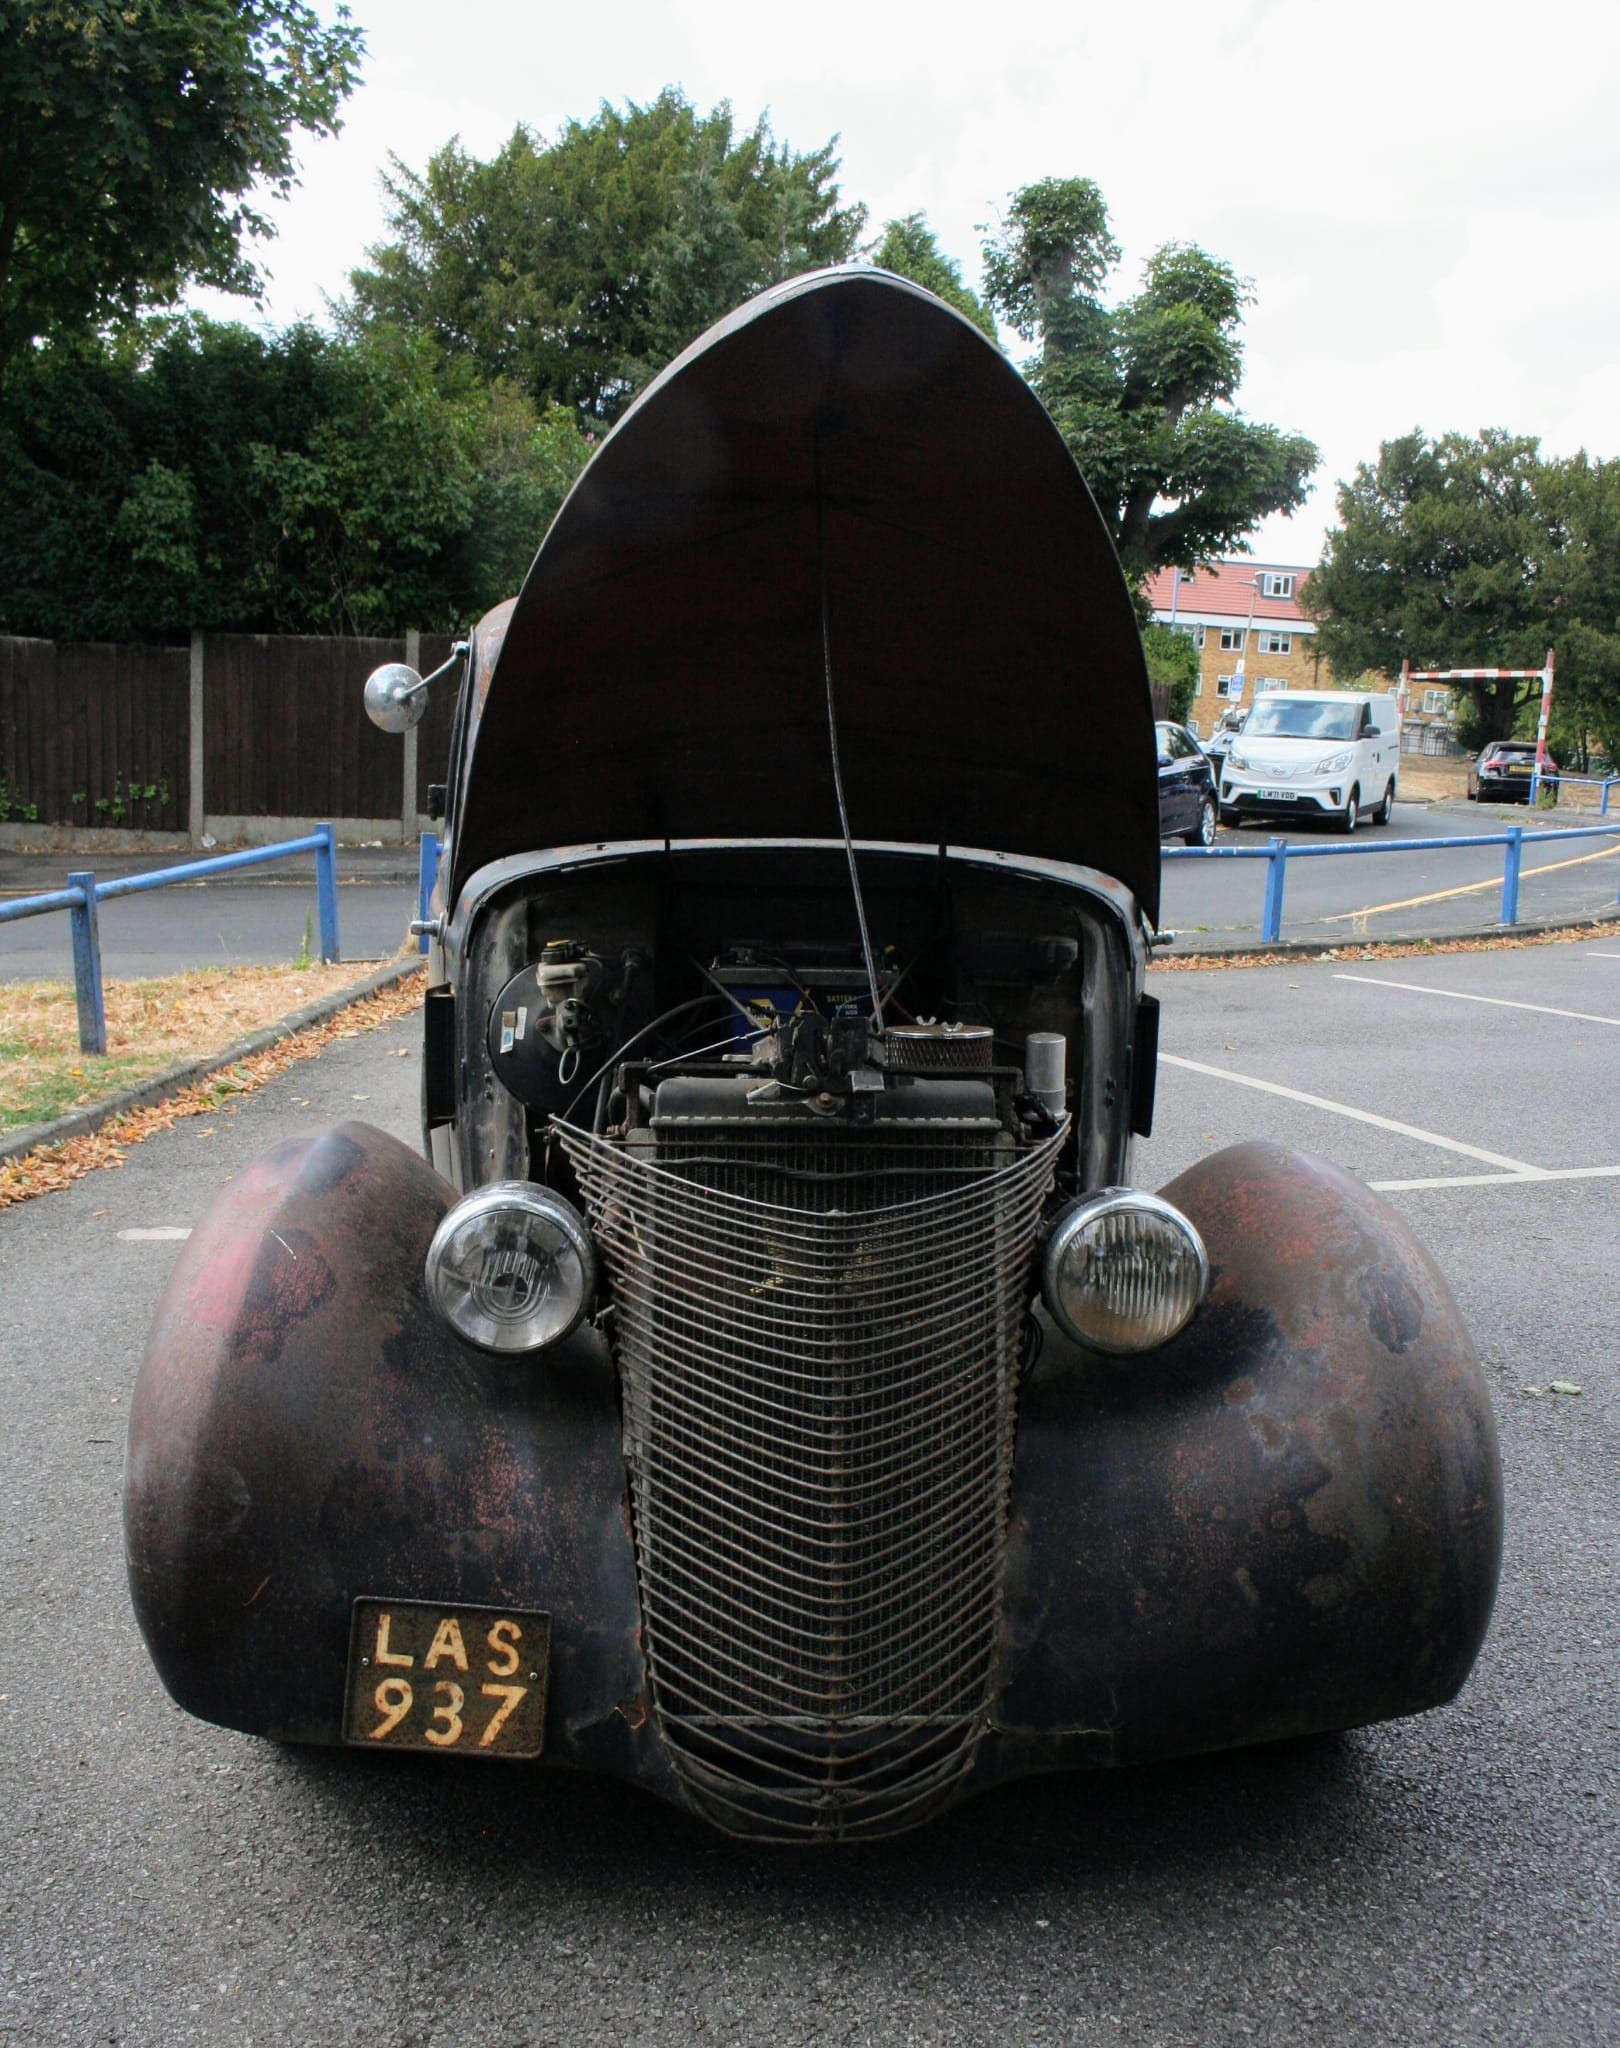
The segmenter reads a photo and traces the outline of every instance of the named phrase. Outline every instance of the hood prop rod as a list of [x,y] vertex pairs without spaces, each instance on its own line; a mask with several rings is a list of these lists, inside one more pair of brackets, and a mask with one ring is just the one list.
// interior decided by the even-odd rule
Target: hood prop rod
[[881,1039],[883,1032],[882,1001],[874,962],[842,780],[833,686],[825,538],[821,427],[818,422],[814,443],[816,499],[816,532],[823,672],[833,780],[850,877],[864,965],[872,1002],[872,1036]]

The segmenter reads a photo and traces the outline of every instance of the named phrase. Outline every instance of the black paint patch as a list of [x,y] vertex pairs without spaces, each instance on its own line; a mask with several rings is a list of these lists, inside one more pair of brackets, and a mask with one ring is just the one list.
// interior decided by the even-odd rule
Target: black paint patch
[[1400,1355],[1421,1335],[1423,1324],[1423,1307],[1421,1299],[1400,1273],[1376,1266],[1362,1277],[1362,1292],[1368,1306],[1370,1330],[1376,1339],[1393,1354]]

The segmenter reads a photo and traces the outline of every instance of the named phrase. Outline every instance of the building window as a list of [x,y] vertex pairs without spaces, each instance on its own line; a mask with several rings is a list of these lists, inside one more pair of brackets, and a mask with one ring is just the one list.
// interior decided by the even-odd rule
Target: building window
[[1291,598],[1294,590],[1294,575],[1265,571],[1262,576],[1262,595],[1269,598]]
[[1246,628],[1226,628],[1221,630],[1220,643],[1220,651],[1242,651],[1244,644]]
[[1450,692],[1444,689],[1425,689],[1422,708],[1425,715],[1446,715],[1450,709]]
[[1292,634],[1287,632],[1263,631],[1259,637],[1259,651],[1263,654],[1287,655],[1291,652]]
[[1255,695],[1285,691],[1288,687],[1287,679],[1283,677],[1270,677],[1260,676],[1255,679]]
[[1244,678],[1241,671],[1233,674],[1222,675],[1217,678],[1216,695],[1223,698],[1240,699],[1243,693]]

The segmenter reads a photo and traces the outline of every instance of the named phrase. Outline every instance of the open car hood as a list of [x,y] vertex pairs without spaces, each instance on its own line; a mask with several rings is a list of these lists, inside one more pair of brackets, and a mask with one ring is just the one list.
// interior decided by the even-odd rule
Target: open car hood
[[614,840],[839,836],[823,657],[823,602],[849,828],[856,838],[983,847],[1092,865],[1120,879],[1156,919],[1159,870],[1156,756],[1148,685],[1132,607],[1107,531],[1060,435],[1022,378],[973,326],[929,293],[885,273],[846,268],[806,275],[756,297],[707,332],[648,387],[597,451],[550,527],[517,601],[473,736],[454,833],[453,895],[485,863],[536,848]]

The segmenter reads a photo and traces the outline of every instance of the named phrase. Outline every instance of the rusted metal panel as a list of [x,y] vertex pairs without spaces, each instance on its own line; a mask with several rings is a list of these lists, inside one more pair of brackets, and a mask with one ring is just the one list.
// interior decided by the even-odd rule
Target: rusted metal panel
[[1162,1190],[1203,1232],[1214,1272],[1210,1299],[1181,1336],[1158,1352],[1124,1363],[1081,1354],[1053,1332],[1021,1411],[1005,1621],[1005,1663],[989,1775],[1040,1767],[1127,1763],[1344,1727],[1418,1711],[1450,1699],[1469,1672],[1490,1619],[1503,1531],[1500,1463],[1488,1398],[1467,1330],[1438,1270],[1391,1209],[1347,1174],[1278,1147],[1251,1143],[1212,1155]]
[[966,320],[903,279],[852,269],[814,273],[756,297],[701,338],[642,394],[596,453],[549,530],[518,601],[471,758],[451,895],[481,866],[533,847],[537,817],[552,845],[662,837],[828,836],[840,830],[828,769],[822,597],[835,679],[843,779],[854,837],[1003,848],[1098,867],[1126,882],[1151,918],[1159,903],[1157,782],[1147,678],[1132,606],[1107,531],[1061,436],[1017,370]]
[[[1020,1406],[996,1690],[968,1790],[1034,1770],[1121,1764],[1365,1723],[1443,1703],[1467,1677],[1490,1615],[1501,1547],[1501,1479],[1490,1409],[1467,1335],[1438,1271],[1384,1204],[1347,1176],[1272,1146],[1216,1154],[1166,1190],[1203,1230],[1216,1272],[1211,1301],[1177,1341],[1127,1365],[1082,1354],[1052,1335]],[[346,1125],[270,1152],[220,1199],[189,1243],[163,1301],[134,1400],[126,1488],[126,1538],[137,1616],[165,1684],[189,1711],[251,1732],[326,1744],[344,1740],[354,1602],[426,1603],[436,1616],[492,1608],[553,1617],[545,1756],[616,1773],[687,1805],[651,1722],[613,1377],[601,1339],[583,1332],[542,1362],[495,1364],[451,1339],[422,1295],[421,1255],[450,1191],[402,1146],[365,1126]]]
[[[270,1151],[219,1197],[184,1250],[159,1309],[132,1405],[125,1493],[126,1548],[137,1617],[164,1684],[191,1713],[250,1732],[317,1744],[341,1741],[353,1602],[370,1597],[550,1613],[551,1673],[546,1750],[554,1760],[623,1770],[642,1736],[644,1673],[612,1372],[602,1341],[587,1330],[544,1358],[498,1363],[458,1343],[427,1303],[421,1275],[426,1246],[452,1191],[398,1141],[364,1125],[346,1124]],[[636,1773],[659,1779],[656,1756]]]

